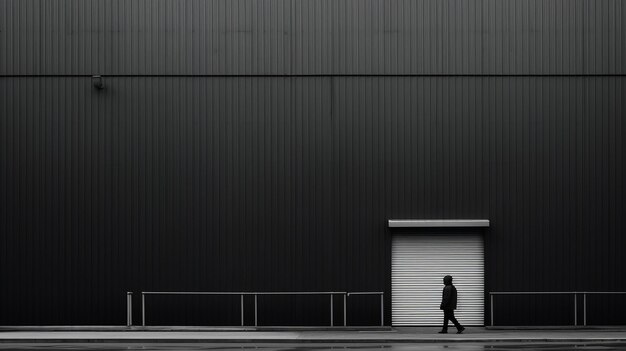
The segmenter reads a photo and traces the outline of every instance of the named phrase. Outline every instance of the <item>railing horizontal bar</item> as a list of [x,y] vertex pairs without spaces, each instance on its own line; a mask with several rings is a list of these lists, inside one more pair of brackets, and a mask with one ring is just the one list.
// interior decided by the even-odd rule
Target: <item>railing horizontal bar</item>
[[593,292],[575,291],[571,291],[569,292],[489,292],[490,295],[523,295],[528,294],[526,295],[537,294],[626,294],[626,292]]
[[384,292],[348,292],[347,295],[380,295],[384,294]]
[[254,294],[263,295],[331,295],[342,294],[346,294],[346,292],[260,292]]
[[587,294],[626,294],[626,292],[580,292],[578,293]]
[[488,294],[495,295],[527,295],[546,294],[574,294],[577,292],[491,292]]
[[143,292],[143,294],[150,295],[324,295],[347,294],[347,292],[159,292],[154,291],[150,292]]
[[143,292],[143,294],[148,295],[237,295],[246,294],[248,293],[230,292]]

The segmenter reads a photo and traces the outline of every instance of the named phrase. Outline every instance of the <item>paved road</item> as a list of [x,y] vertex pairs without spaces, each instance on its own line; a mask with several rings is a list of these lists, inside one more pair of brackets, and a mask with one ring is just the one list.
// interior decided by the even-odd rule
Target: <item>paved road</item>
[[305,344],[301,343],[295,344],[253,344],[249,343],[241,344],[171,344],[167,343],[151,344],[132,343],[126,344],[97,343],[77,344],[72,343],[52,344],[0,344],[0,350],[60,350],[84,350],[125,351],[140,350],[144,351],[155,350],[171,350],[175,351],[190,350],[245,350],[272,351],[298,351],[355,350],[376,351],[374,350],[393,351],[422,350],[427,351],[443,350],[447,351],[466,350],[470,351],[481,350],[500,351],[523,350],[532,350],[559,351],[563,350],[592,351],[626,350],[626,343],[602,342],[578,343],[508,343],[504,342],[490,343],[456,343],[382,344],[375,344],[371,343],[365,344]]

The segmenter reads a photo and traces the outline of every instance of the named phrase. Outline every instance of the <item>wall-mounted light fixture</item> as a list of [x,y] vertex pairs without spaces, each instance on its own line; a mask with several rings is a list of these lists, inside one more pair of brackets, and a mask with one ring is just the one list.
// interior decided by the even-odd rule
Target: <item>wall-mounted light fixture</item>
[[94,75],[93,77],[92,75],[92,83],[94,87],[98,90],[100,90],[104,89],[105,85],[104,84],[104,80],[102,76],[98,75]]

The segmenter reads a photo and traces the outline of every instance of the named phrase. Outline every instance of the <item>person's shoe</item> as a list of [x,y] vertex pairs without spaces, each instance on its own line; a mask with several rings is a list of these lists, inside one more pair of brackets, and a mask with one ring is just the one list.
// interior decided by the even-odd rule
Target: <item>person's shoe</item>
[[442,330],[437,333],[441,334],[445,334],[448,332],[446,330]]
[[460,327],[462,328],[457,330],[457,334],[461,334],[465,329],[464,327]]

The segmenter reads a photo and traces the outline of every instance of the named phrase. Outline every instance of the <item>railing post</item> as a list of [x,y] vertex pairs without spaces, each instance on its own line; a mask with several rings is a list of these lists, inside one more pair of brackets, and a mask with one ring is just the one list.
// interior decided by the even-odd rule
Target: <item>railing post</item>
[[257,311],[257,294],[254,294],[254,315],[255,327],[258,326]]
[[587,326],[587,294],[585,291],[583,294],[583,325],[586,326]]
[[142,326],[144,327],[146,326],[145,321],[145,296],[144,292],[141,293],[142,305]]
[[334,326],[334,316],[333,299],[333,295],[331,292],[330,297],[330,325],[331,327]]
[[577,295],[575,291],[574,294],[574,326],[577,326]]
[[380,296],[380,310],[381,322],[381,326],[384,326],[384,293],[381,293]]
[[241,313],[241,326],[244,326],[244,295],[242,294],[240,295]]
[[348,294],[344,292],[343,297],[343,310],[344,308],[343,315],[343,321],[344,327],[347,326],[347,300],[346,295]]
[[492,293],[488,293],[490,294],[490,307],[491,325],[493,328],[494,324],[494,317],[493,300],[493,295]]
[[127,292],[127,327],[131,327],[132,325],[132,292]]

